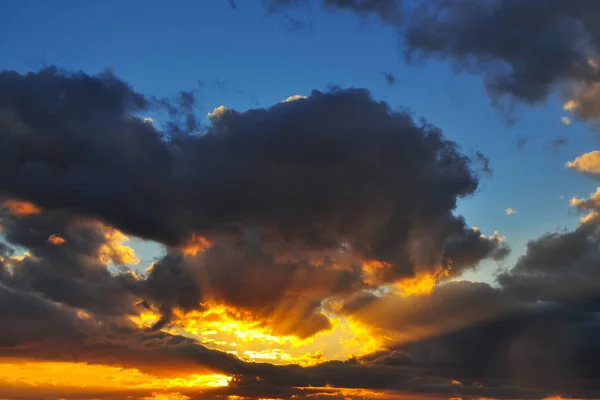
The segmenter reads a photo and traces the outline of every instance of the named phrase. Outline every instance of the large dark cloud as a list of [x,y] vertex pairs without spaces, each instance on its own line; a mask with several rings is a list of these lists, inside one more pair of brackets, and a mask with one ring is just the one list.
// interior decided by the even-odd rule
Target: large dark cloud
[[468,160],[454,143],[444,138],[439,128],[426,124],[416,124],[409,115],[392,110],[384,103],[374,101],[366,90],[355,89],[314,92],[309,98],[285,102],[272,107],[241,112],[223,109],[215,113],[203,133],[188,133],[167,123],[167,134],[137,117],[151,106],[164,106],[171,115],[189,110],[195,102],[190,93],[183,93],[175,103],[146,99],[109,73],[94,77],[83,74],[68,74],[52,68],[24,75],[4,71],[0,78],[2,116],[0,128],[1,159],[0,190],[4,195],[32,202],[43,208],[97,219],[126,232],[174,246],[185,244],[193,235],[243,237],[248,229],[256,229],[257,240],[268,245],[274,235],[278,241],[266,252],[271,256],[292,251],[317,251],[337,249],[343,244],[362,258],[379,260],[389,264],[383,280],[413,275],[416,262],[427,269],[453,258],[454,274],[488,257],[497,257],[502,246],[497,240],[479,238],[453,212],[458,198],[473,194],[478,183]]

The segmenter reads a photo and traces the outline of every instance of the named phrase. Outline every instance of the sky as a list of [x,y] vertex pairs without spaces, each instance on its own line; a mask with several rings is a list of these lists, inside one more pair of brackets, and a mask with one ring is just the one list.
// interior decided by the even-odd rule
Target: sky
[[600,7],[587,0],[462,1],[358,0],[255,0],[87,2],[6,1],[0,5],[0,321],[11,328],[0,333],[0,398],[47,399],[346,398],[524,398],[599,398],[600,349],[593,338],[600,332],[598,292],[600,285],[600,210],[598,132],[600,113]]

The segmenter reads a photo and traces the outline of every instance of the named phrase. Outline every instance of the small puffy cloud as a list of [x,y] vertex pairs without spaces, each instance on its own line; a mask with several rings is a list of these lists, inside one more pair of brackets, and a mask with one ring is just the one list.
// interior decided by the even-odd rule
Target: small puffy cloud
[[3,204],[4,208],[11,214],[15,216],[25,216],[39,214],[42,210],[34,204],[26,201],[12,200],[6,200]]
[[224,105],[220,105],[213,110],[213,112],[208,113],[207,117],[210,120],[217,118],[223,115],[227,110],[227,109]]
[[578,106],[577,102],[576,102],[573,100],[569,100],[563,105],[563,109],[566,111],[571,111],[577,108]]
[[505,209],[505,214],[508,216],[515,214],[517,212],[512,208],[510,207]]
[[585,153],[577,157],[572,161],[567,162],[566,165],[569,168],[579,172],[590,174],[600,174],[600,151],[596,150],[588,153]]
[[154,122],[153,118],[150,117],[146,117],[141,120],[145,123],[152,124],[154,123]]
[[296,94],[296,95],[289,96],[289,97],[282,101],[283,102],[289,102],[301,99],[306,99],[307,97],[305,96]]
[[493,231],[495,232],[491,235],[487,237],[487,239],[499,242],[504,242],[506,241],[506,237],[504,236],[499,236],[501,235],[497,232],[499,231]]
[[571,124],[571,119],[568,117],[564,116],[560,118],[560,122],[565,125],[567,125],[567,126]]
[[571,198],[569,202],[571,207],[577,208],[581,212],[586,214],[580,218],[580,223],[584,224],[589,222],[593,220],[598,216],[598,212],[600,209],[600,187],[598,187],[596,191],[587,198],[581,198],[575,197]]
[[49,236],[48,241],[50,243],[54,245],[60,245],[65,243],[65,239],[60,236],[53,234]]

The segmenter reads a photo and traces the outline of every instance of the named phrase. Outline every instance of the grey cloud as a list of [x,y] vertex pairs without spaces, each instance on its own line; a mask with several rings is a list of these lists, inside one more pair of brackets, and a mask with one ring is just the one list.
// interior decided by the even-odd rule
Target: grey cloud
[[401,297],[390,295],[369,300],[363,306],[347,309],[351,316],[388,332],[396,331],[405,336],[404,343],[383,351],[357,359],[358,364],[399,365],[421,370],[424,375],[458,380],[468,387],[479,386],[492,390],[511,387],[546,392],[546,396],[559,393],[581,398],[595,398],[599,394],[597,365],[600,361],[600,348],[593,339],[600,333],[600,321],[597,315],[600,306],[599,289],[598,220],[593,218],[572,231],[548,234],[529,242],[526,253],[513,268],[497,276],[498,287],[480,283],[452,282],[438,286],[429,296]]
[[540,301],[561,302],[586,302],[597,297],[597,292],[600,287],[600,254],[598,250],[598,244],[600,237],[599,220],[596,218],[579,226],[575,230],[562,233],[551,233],[529,242],[527,246],[527,253],[519,259],[513,269],[498,276],[497,280],[507,291],[528,302]]
[[420,5],[412,15],[404,33],[407,54],[446,58],[470,71],[483,75],[488,92],[494,99],[505,95],[514,100],[530,103],[541,103],[555,90],[562,90],[564,84],[568,84],[566,96],[575,98],[581,105],[573,111],[581,118],[585,119],[598,116],[595,105],[599,97],[595,95],[595,85],[600,76],[598,70],[588,60],[596,56],[600,47],[600,31],[596,22],[599,10],[594,3],[585,0],[561,1],[530,0],[517,2],[491,1],[437,1],[433,0]]

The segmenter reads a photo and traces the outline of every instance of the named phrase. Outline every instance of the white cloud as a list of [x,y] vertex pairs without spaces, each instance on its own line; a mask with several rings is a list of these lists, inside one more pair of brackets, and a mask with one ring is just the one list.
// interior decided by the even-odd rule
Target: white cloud
[[568,126],[569,125],[571,124],[571,119],[568,117],[564,116],[560,118],[561,123]]
[[509,216],[515,214],[516,212],[513,208],[509,207],[510,208],[506,208],[505,211],[506,215]]

